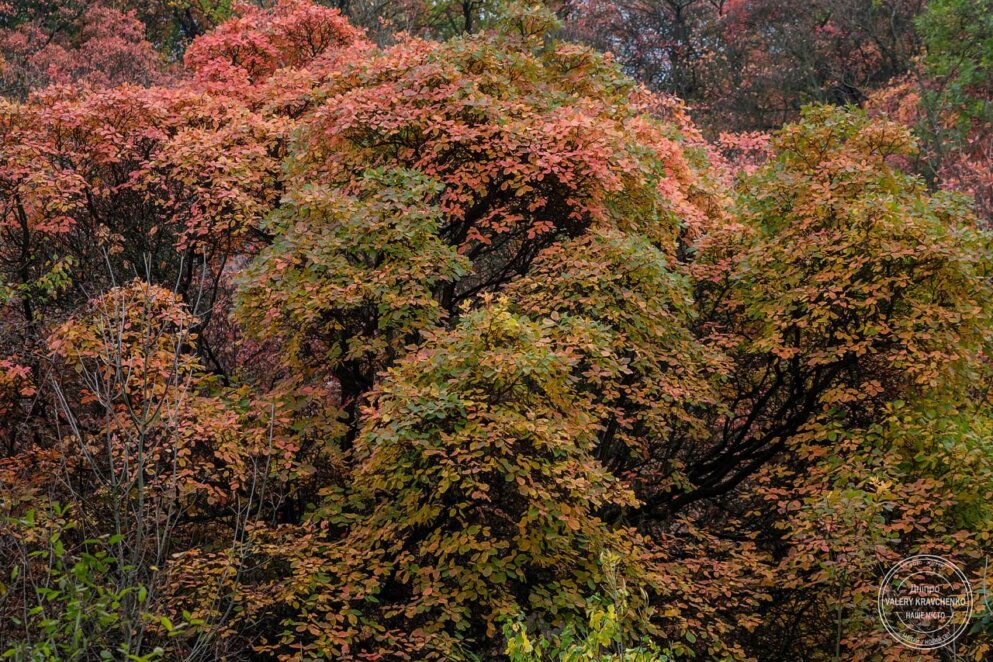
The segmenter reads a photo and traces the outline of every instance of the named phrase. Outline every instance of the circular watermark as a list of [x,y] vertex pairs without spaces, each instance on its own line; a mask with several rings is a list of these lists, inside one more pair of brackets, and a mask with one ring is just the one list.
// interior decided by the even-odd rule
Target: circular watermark
[[889,570],[881,583],[878,596],[878,609],[882,624],[890,635],[902,645],[919,650],[934,650],[950,644],[963,634],[969,624],[973,609],[973,593],[967,577],[955,564],[941,557],[930,555],[916,555],[903,560]]

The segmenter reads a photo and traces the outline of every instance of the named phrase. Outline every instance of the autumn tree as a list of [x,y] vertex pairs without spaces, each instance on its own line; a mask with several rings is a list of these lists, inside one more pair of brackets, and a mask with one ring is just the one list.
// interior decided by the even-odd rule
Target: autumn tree
[[922,37],[924,52],[911,74],[896,80],[873,96],[871,107],[878,112],[883,112],[912,128],[921,140],[922,152],[910,165],[922,173],[932,186],[961,192],[972,196],[977,213],[988,222],[993,216],[993,189],[989,174],[993,150],[991,137],[991,93],[988,54],[993,33],[989,20],[989,7],[983,3],[963,2],[932,2],[916,21]]
[[96,3],[68,3],[60,7],[55,3],[43,2],[33,10],[25,7],[7,18],[10,25],[0,28],[0,95],[22,97],[32,90],[51,84],[80,82],[95,86],[110,87],[126,83],[148,85],[167,76],[164,63],[152,44],[145,37],[145,27],[134,14]]
[[[875,588],[878,562],[922,549],[941,549],[978,573],[970,559],[981,554],[984,524],[951,514],[971,510],[975,496],[952,485],[959,479],[931,469],[938,437],[958,454],[968,455],[976,442],[966,428],[961,435],[923,424],[920,415],[950,422],[961,412],[975,411],[977,431],[985,425],[986,397],[970,385],[988,381],[987,234],[977,231],[963,201],[944,194],[928,195],[922,182],[900,173],[887,159],[912,149],[910,133],[894,124],[874,123],[855,112],[810,109],[800,124],[786,127],[774,141],[778,156],[755,175],[753,192],[742,196],[745,244],[723,276],[708,272],[702,292],[704,309],[718,313],[706,321],[722,337],[732,319],[739,341],[727,348],[736,365],[729,383],[741,385],[722,400],[735,405],[718,419],[724,430],[720,443],[690,461],[692,490],[662,499],[672,509],[706,496],[732,506],[740,522],[787,532],[789,575],[797,572],[797,585],[774,592],[770,617],[793,631],[802,625],[788,615],[800,609],[822,620],[810,634],[777,643],[761,634],[759,648],[785,646],[815,660],[819,651],[848,649],[854,658],[871,657],[888,643],[875,635],[874,615],[866,598]],[[988,488],[986,451],[977,451],[978,464],[954,463],[982,492]],[[762,503],[775,502],[788,521],[774,521]],[[759,501],[752,511],[744,494],[753,490]],[[721,251],[714,265],[728,265]],[[908,451],[920,443],[930,451]]]
[[628,72],[653,88],[674,93],[693,105],[704,125],[716,133],[721,130],[770,130],[796,118],[805,103],[861,104],[872,90],[886,85],[890,79],[907,71],[919,45],[913,21],[922,12],[923,2],[873,2],[869,0],[817,0],[798,11],[793,3],[776,1],[744,2],[729,0],[668,0],[661,2],[604,2],[585,0],[568,3],[568,32],[579,39],[615,54]]
[[[689,283],[668,270],[687,238],[720,214],[722,199],[706,168],[707,149],[676,103],[642,93],[593,53],[564,44],[543,48],[547,16],[529,10],[510,19],[503,33],[443,44],[409,40],[364,61],[347,62],[307,121],[290,162],[285,204],[265,228],[275,239],[244,272],[236,313],[256,340],[277,340],[285,363],[277,379],[334,385],[334,404],[344,409],[343,445],[354,455],[347,483],[329,490],[315,514],[273,530],[258,529],[241,553],[266,569],[255,580],[221,590],[251,618],[307,635],[266,637],[261,650],[288,654],[296,640],[314,654],[463,655],[470,646],[501,650],[501,619],[524,616],[556,623],[583,610],[584,582],[596,584],[599,549],[623,551],[632,574],[643,573],[629,534],[608,523],[634,502],[594,458],[648,454],[628,425],[658,431],[692,426],[692,409],[707,379],[692,368],[688,396],[657,381],[686,357],[701,354],[686,325]],[[582,278],[633,259],[643,270],[603,285],[623,308],[617,332],[609,303],[595,312],[579,305],[575,323],[554,323],[556,316],[569,316],[569,283],[563,283],[561,309],[537,306],[552,284],[536,278],[533,293],[507,299],[519,312],[491,310],[490,295],[548,261],[547,279],[577,250],[603,250],[603,263],[590,262]],[[227,556],[196,554],[180,580],[187,587],[199,573],[215,573]],[[642,343],[635,364],[647,377],[626,389],[627,339]],[[677,346],[657,351],[644,344],[671,319],[684,330],[672,329]],[[396,427],[413,397],[441,418],[424,431],[418,411],[404,413],[410,429]],[[513,356],[529,345],[549,349],[519,366]],[[455,436],[405,469],[445,429]],[[450,405],[433,384],[446,383],[461,403]],[[579,237],[595,226],[606,232],[584,248]],[[615,410],[623,428],[598,432]],[[557,432],[552,421],[590,410]],[[473,485],[449,486],[461,474],[480,475]],[[451,466],[434,476],[437,459],[451,452]],[[535,456],[515,469],[498,458]],[[551,570],[564,565],[587,579],[577,579]],[[291,614],[276,622],[277,605],[292,605]],[[441,364],[425,373],[423,361],[433,354]],[[626,416],[625,398],[645,412]],[[469,558],[490,559],[494,567],[474,567]],[[601,403],[593,378],[611,394]],[[628,302],[624,287],[645,288]],[[409,550],[410,562],[395,563],[399,550]],[[471,455],[454,453],[466,444],[479,446]],[[571,236],[577,243],[546,256]],[[519,491],[503,494],[508,475]],[[551,482],[538,488],[547,462]],[[436,504],[437,491],[457,501]],[[507,376],[491,373],[509,360]],[[652,301],[649,312],[638,311],[638,302]],[[624,230],[646,234],[626,240]],[[656,397],[678,400],[659,406]],[[503,452],[491,445],[502,436]]]

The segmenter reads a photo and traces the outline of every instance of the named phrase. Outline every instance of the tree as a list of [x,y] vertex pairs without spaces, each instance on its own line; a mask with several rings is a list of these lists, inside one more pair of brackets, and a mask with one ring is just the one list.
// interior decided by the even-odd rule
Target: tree
[[[388,636],[376,643],[389,655],[388,640],[414,654],[423,647],[439,655],[461,657],[466,646],[486,650],[488,641],[499,646],[500,620],[524,612],[554,627],[583,606],[587,581],[597,582],[599,552],[613,550],[624,555],[627,564],[637,564],[636,546],[628,532],[610,527],[596,515],[602,508],[633,503],[633,496],[593,459],[595,422],[585,414],[584,396],[573,392],[572,368],[578,356],[557,342],[558,328],[514,315],[497,304],[463,318],[455,329],[430,341],[394,370],[378,390],[357,443],[358,466],[354,479],[361,510],[342,542],[342,562],[335,575],[358,583],[352,601],[376,599],[380,607],[358,609],[379,616]],[[581,337],[585,330],[566,321],[557,326],[575,342],[594,342]]]
[[145,37],[145,28],[132,12],[124,12],[99,4],[79,3],[78,8],[72,3],[56,8],[43,1],[34,11],[22,9],[23,14],[14,16],[13,25],[0,29],[0,54],[3,66],[0,70],[0,95],[22,97],[32,90],[48,85],[80,82],[95,86],[110,87],[128,83],[147,86],[166,77],[165,69],[159,55]]
[[209,33],[197,38],[187,50],[183,60],[189,70],[198,71],[209,67],[214,69],[228,67],[243,71],[253,81],[284,67],[299,67],[325,53],[329,48],[349,45],[362,40],[360,31],[350,26],[337,10],[298,0],[281,0],[268,10],[262,10],[246,4],[239,5],[236,15]]
[[870,0],[817,0],[798,12],[792,3],[766,0],[751,3],[726,0],[686,0],[602,2],[582,0],[568,4],[569,30],[578,38],[615,54],[628,72],[653,88],[677,95],[693,105],[697,114],[713,134],[730,128],[737,131],[772,130],[797,117],[802,106],[808,103],[862,103],[873,89],[883,86],[892,78],[907,71],[918,46],[913,20],[922,12],[923,2],[874,2]]
[[932,2],[917,20],[925,51],[913,75],[896,81],[887,89],[880,91],[873,100],[874,109],[891,114],[915,130],[922,143],[922,153],[914,165],[935,186],[965,193],[973,197],[977,214],[988,222],[993,216],[993,187],[989,175],[993,151],[990,138],[993,115],[988,54],[993,32],[989,19],[990,7],[981,2]]
[[[704,310],[725,311],[706,321],[721,338],[725,333],[740,339],[728,348],[737,365],[728,383],[740,385],[722,399],[735,405],[717,420],[725,429],[720,442],[687,462],[693,490],[663,498],[670,509],[728,489],[737,523],[752,522],[757,539],[769,535],[769,550],[801,564],[775,576],[797,576],[797,586],[774,592],[768,613],[772,626],[756,630],[758,650],[794,650],[817,660],[818,651],[850,650],[852,655],[870,657],[888,644],[868,631],[876,627],[866,598],[876,587],[876,563],[916,551],[918,543],[947,551],[966,567],[980,542],[949,544],[950,539],[968,541],[982,529],[953,517],[939,523],[918,510],[932,504],[943,515],[967,506],[974,498],[938,478],[926,467],[929,450],[910,463],[903,446],[916,436],[929,449],[941,438],[958,454],[968,455],[975,442],[965,435],[921,431],[914,416],[892,414],[909,401],[925,412],[941,401],[948,422],[960,408],[987,408],[985,394],[971,391],[970,384],[987,382],[984,354],[988,343],[985,284],[987,235],[976,230],[965,206],[953,196],[927,194],[922,182],[900,173],[887,160],[912,148],[911,135],[896,125],[869,121],[857,111],[810,109],[800,124],[786,127],[774,140],[777,157],[756,173],[751,194],[743,196],[744,248],[729,264],[723,252],[714,257],[725,277],[707,273],[701,300]],[[780,628],[796,633],[803,627],[792,615],[800,610],[821,624],[781,642],[770,636]],[[980,485],[987,485],[982,463],[954,463]],[[789,520],[779,522],[765,510],[774,501]],[[923,525],[928,533],[895,539],[898,532],[918,532]],[[758,532],[769,529],[787,531],[786,538]],[[750,509],[747,492],[760,499]],[[725,322],[743,325],[729,332]]]

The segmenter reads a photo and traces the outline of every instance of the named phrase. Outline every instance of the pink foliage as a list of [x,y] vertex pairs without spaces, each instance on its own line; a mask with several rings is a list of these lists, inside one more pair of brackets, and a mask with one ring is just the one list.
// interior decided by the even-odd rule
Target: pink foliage
[[282,0],[274,7],[265,11],[243,3],[237,5],[237,16],[192,43],[185,55],[186,66],[206,79],[228,78],[241,70],[253,81],[268,77],[278,69],[290,67],[299,68],[307,65],[330,48],[348,46],[365,40],[362,31],[351,26],[338,10],[299,0]]
[[906,75],[872,94],[867,105],[871,113],[881,115],[915,130],[926,138],[920,141],[920,158],[942,189],[964,193],[972,197],[977,215],[988,223],[993,223],[993,125],[989,121],[971,120],[963,133],[959,133],[961,117],[949,108],[935,108],[929,117],[924,100],[925,92],[933,92],[933,81]]
[[87,10],[79,42],[76,47],[50,44],[31,57],[31,64],[44,73],[49,82],[60,84],[81,82],[103,87],[111,87],[126,83],[150,85],[162,75],[160,59],[153,46],[144,38],[144,26],[135,16],[133,11],[124,13],[109,7],[94,5]]
[[132,11],[125,13],[111,7],[96,3],[90,5],[81,16],[70,21],[69,25],[77,28],[71,38],[68,32],[52,32],[32,21],[7,30],[0,30],[0,84],[5,94],[23,95],[28,90],[55,84],[81,83],[95,87],[111,87],[127,83],[145,86],[164,80],[164,65],[151,43],[146,40],[143,25]]

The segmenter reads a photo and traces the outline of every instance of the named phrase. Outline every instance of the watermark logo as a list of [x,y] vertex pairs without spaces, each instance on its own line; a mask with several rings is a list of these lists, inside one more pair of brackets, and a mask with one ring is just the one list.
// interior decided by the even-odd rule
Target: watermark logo
[[919,650],[934,650],[949,645],[965,632],[973,611],[973,593],[967,577],[955,564],[941,557],[930,555],[917,555],[905,559],[890,569],[881,583],[878,598],[878,609],[882,624],[891,636],[905,646]]

